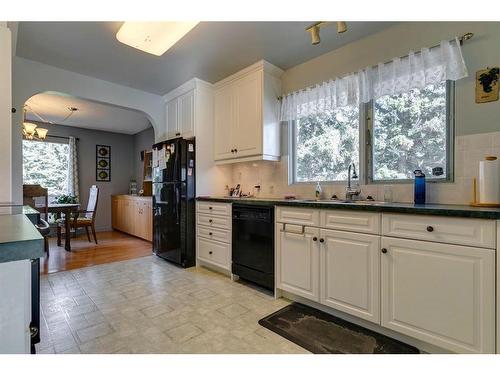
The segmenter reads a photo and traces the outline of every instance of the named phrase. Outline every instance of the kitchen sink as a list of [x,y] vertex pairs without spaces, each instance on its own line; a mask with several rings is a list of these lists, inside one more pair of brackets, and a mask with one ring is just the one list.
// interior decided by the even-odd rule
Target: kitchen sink
[[350,200],[334,199],[336,200],[326,199],[317,200],[315,199],[297,199],[297,201],[312,202],[331,204],[345,204],[366,205],[376,205],[385,204],[385,202],[383,201],[367,200]]

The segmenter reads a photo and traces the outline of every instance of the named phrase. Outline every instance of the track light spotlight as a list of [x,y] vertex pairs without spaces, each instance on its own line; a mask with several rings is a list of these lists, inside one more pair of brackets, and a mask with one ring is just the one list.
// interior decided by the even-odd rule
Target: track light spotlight
[[320,26],[318,25],[316,25],[310,28],[311,38],[311,43],[314,45],[316,45],[320,43]]
[[337,24],[337,32],[340,33],[345,33],[343,32],[347,31],[347,27],[346,22],[342,21],[338,21]]

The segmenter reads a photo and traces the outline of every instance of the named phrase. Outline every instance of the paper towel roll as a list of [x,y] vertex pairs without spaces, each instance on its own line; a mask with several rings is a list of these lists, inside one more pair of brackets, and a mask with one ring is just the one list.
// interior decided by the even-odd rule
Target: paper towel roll
[[483,204],[485,203],[490,204],[500,204],[500,165],[499,160],[495,157],[486,157],[486,160],[480,161],[479,172],[479,202]]

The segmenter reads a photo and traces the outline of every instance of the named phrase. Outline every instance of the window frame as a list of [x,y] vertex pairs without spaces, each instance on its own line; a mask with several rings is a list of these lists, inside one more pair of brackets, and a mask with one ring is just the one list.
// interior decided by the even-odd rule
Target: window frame
[[[374,141],[373,136],[373,100],[366,104],[360,104],[359,109],[359,165],[357,165],[358,174],[359,178],[355,181],[362,185],[372,184],[377,185],[406,184],[413,183],[413,179],[374,180],[372,171],[373,159],[373,150],[372,146]],[[446,168],[447,174],[446,178],[433,178],[430,176],[426,178],[426,182],[435,183],[453,183],[455,180],[455,173],[454,169],[455,163],[455,82],[451,81],[446,81],[446,143],[447,147],[446,154]],[[345,185],[348,180],[328,181],[314,181],[304,182],[295,180],[296,150],[296,121],[292,120],[287,123],[288,127],[287,131],[288,161],[288,185],[303,185],[307,186],[314,185],[318,182],[323,185]]]
[[[446,169],[447,173],[446,178],[432,178],[432,176],[426,176],[426,182],[435,183],[454,183],[454,162],[455,124],[455,82],[451,81],[446,81]],[[413,183],[413,179],[398,179],[376,180],[373,177],[373,145],[374,141],[373,122],[373,100],[365,105],[366,109],[365,111],[366,115],[364,119],[365,125],[365,136],[366,142],[363,148],[365,149],[365,159],[363,160],[364,168],[365,184],[371,184],[383,185],[390,184],[404,184]]]

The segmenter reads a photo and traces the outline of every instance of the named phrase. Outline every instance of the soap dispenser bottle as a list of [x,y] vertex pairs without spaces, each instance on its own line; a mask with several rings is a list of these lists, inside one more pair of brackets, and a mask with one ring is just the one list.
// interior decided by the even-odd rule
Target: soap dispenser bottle
[[415,177],[414,184],[414,203],[417,204],[425,204],[426,195],[425,184],[426,184],[425,175],[421,170],[415,170],[414,173]]
[[321,186],[319,182],[318,181],[316,186],[315,193],[315,197],[318,201],[321,198],[322,190]]

